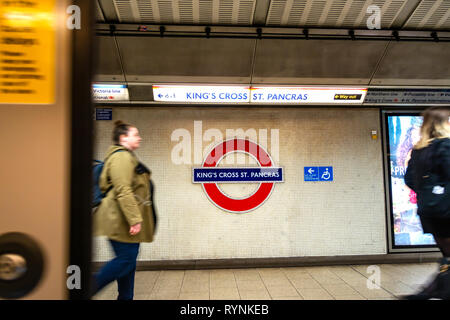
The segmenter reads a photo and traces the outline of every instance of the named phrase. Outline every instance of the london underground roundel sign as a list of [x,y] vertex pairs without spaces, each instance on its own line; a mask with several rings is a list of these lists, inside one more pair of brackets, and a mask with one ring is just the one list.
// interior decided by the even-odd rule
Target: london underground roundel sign
[[[273,160],[264,148],[250,140],[237,138],[224,141],[215,146],[206,157],[201,168],[193,168],[193,183],[201,183],[204,191],[210,200],[219,208],[229,212],[238,213],[243,213],[251,211],[262,205],[270,196],[274,188],[274,183],[283,182],[283,168],[273,166]],[[259,183],[259,186],[253,194],[243,198],[233,198],[223,193],[218,187],[217,183]],[[258,163],[260,167],[218,167],[218,165],[223,158],[230,153],[244,153],[254,158]]]

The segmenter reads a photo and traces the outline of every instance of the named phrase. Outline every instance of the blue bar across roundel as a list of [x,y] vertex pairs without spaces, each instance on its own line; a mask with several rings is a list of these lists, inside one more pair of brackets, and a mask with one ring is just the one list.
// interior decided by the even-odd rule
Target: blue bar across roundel
[[279,167],[235,168],[209,167],[207,168],[193,168],[193,183],[223,183],[244,182],[248,183],[267,182],[283,182],[283,169]]

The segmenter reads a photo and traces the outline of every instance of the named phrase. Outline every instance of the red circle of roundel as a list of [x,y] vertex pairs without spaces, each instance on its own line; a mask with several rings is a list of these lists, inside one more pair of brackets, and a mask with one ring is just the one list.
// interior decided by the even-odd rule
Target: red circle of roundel
[[[213,202],[219,207],[227,211],[239,213],[247,212],[256,208],[262,204],[269,196],[274,186],[273,182],[266,182],[261,184],[255,193],[248,197],[243,199],[233,199],[223,194],[218,187],[216,183],[203,183],[203,187],[209,198]],[[262,167],[272,167],[272,162],[267,152],[257,144],[245,139],[231,139],[233,140],[228,140],[216,146],[208,155],[203,164],[203,167],[215,167],[222,158],[227,154],[233,152],[240,151],[248,153],[254,156]]]

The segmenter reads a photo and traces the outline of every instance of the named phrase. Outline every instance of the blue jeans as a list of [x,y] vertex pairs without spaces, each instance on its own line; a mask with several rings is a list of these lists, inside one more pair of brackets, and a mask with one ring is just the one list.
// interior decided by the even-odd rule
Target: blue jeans
[[94,276],[94,294],[96,293],[113,281],[117,280],[119,293],[118,300],[133,300],[134,292],[134,283],[136,267],[136,261],[139,251],[139,243],[127,243],[119,242],[109,239],[110,242],[114,250],[116,257],[101,268],[101,270]]

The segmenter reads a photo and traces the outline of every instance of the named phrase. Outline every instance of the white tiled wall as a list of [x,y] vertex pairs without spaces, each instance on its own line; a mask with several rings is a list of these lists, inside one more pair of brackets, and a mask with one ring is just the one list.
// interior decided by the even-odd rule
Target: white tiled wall
[[[375,109],[311,108],[256,108],[200,107],[113,107],[113,121],[96,121],[95,146],[95,157],[101,159],[111,142],[113,122],[119,119],[134,125],[140,130],[143,141],[137,155],[152,171],[152,178],[156,187],[155,200],[159,216],[159,228],[154,242],[141,245],[139,260],[168,260],[323,256],[386,254],[385,200],[384,196],[381,140],[371,140],[371,130],[380,131],[379,111]],[[270,198],[258,209],[244,214],[234,214],[223,211],[210,202],[199,184],[192,184],[192,165],[176,165],[171,162],[171,149],[178,143],[170,141],[174,129],[185,128],[192,134],[192,152],[194,148],[194,121],[202,121],[203,133],[208,129],[218,128],[225,137],[226,129],[267,129],[269,152],[271,143],[270,129],[279,129],[279,165],[285,169],[285,183],[277,183]],[[304,182],[303,166],[333,166],[334,182]],[[94,261],[109,260],[113,255],[105,238],[97,238],[95,242]],[[250,194],[256,186],[228,185],[222,189],[229,194],[243,197]],[[204,149],[212,142],[203,142]]]

